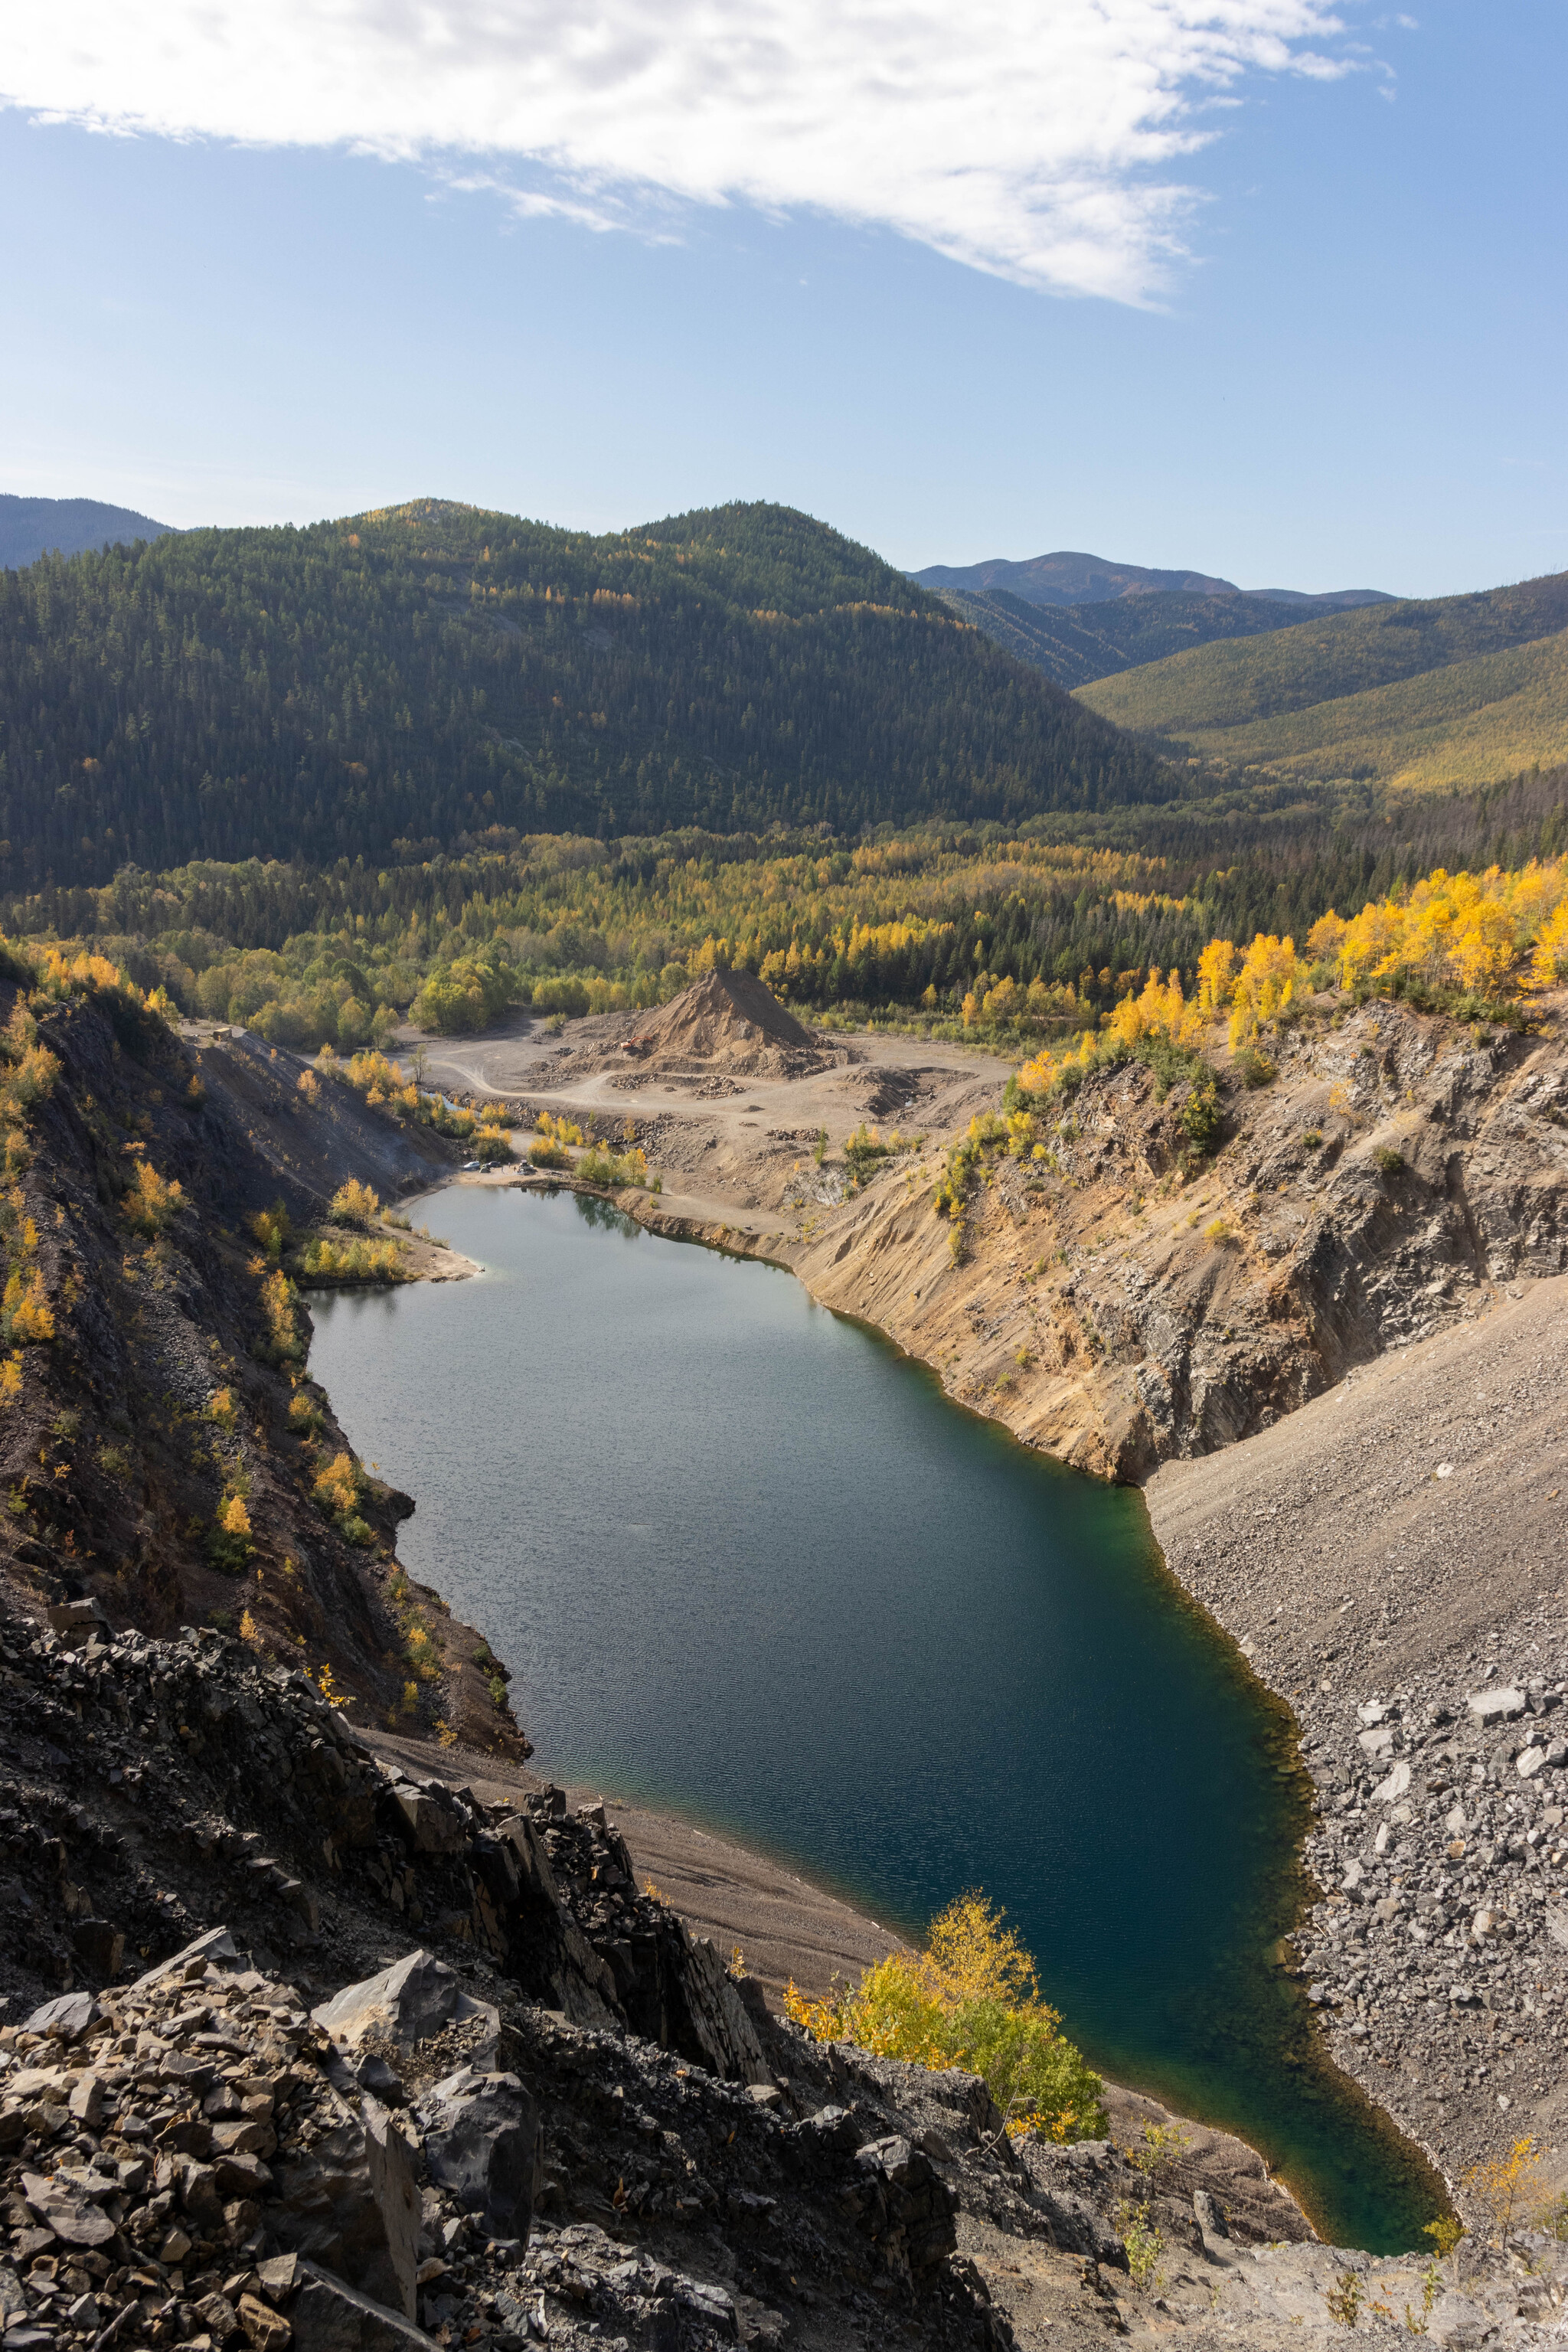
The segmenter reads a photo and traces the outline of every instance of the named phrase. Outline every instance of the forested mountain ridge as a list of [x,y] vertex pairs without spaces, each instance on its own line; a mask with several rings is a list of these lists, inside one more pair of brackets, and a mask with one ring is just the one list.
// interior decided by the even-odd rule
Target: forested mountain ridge
[[1080,698],[1118,723],[1196,754],[1317,778],[1352,777],[1415,784],[1479,784],[1563,756],[1568,746],[1568,572],[1479,593],[1386,604],[1307,622],[1247,641],[1209,644],[1086,686]]
[[0,566],[18,567],[31,564],[47,552],[71,554],[113,542],[153,539],[167,532],[170,528],[138,511],[92,499],[35,498],[0,493]]
[[921,584],[932,588],[972,593],[1003,590],[1031,604],[1068,607],[1166,593],[1208,597],[1246,597],[1301,605],[1322,612],[1393,600],[1383,591],[1348,590],[1315,594],[1291,590],[1240,590],[1233,581],[1194,571],[1157,569],[1115,562],[1080,551],[1059,551],[1023,561],[994,559],[965,566],[931,565],[909,575]]
[[9,887],[102,881],[126,862],[160,868],[197,857],[412,858],[491,827],[647,835],[694,823],[722,832],[778,823],[847,827],[932,815],[1005,818],[1170,798],[1177,780],[1148,753],[998,648],[879,558],[805,515],[770,505],[727,506],[599,538],[446,502],[426,500],[303,529],[199,530],[0,574],[0,824]]
[[1068,690],[1218,639],[1256,635],[1304,624],[1317,610],[1312,603],[1271,602],[1248,595],[1158,592],[1070,607],[1029,603],[1003,588],[977,592],[944,588],[936,592],[958,616],[973,624],[1022,660],[1029,661]]

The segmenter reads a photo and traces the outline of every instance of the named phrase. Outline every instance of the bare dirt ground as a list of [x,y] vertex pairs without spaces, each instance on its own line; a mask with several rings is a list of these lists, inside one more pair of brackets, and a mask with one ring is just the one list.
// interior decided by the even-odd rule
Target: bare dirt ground
[[[847,1196],[842,1142],[861,1123],[936,1137],[994,1103],[1014,1065],[981,1049],[892,1035],[817,1035],[814,1066],[795,1074],[737,1071],[728,1056],[616,1057],[621,1039],[637,1034],[637,1015],[614,1014],[572,1022],[560,1037],[521,1016],[507,1027],[471,1039],[426,1041],[426,1081],[457,1097],[506,1098],[531,1117],[542,1109],[595,1123],[600,1132],[619,1137],[629,1126],[663,1180],[665,1213],[795,1242]],[[826,1131],[826,1165],[813,1163],[816,1139]]]

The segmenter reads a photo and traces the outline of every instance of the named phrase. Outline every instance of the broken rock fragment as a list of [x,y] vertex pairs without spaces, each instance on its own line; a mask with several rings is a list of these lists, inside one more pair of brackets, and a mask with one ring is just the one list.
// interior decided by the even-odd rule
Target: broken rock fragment
[[415,2109],[422,2131],[425,2158],[431,2181],[449,2193],[465,2210],[481,2215],[491,2237],[526,2239],[541,2178],[541,2126],[534,2101],[513,2074],[483,2074],[464,2067],[437,2085]]

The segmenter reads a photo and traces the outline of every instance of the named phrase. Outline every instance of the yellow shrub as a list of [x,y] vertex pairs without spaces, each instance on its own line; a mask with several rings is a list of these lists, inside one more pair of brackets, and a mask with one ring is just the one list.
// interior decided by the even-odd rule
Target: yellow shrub
[[359,1485],[354,1465],[349,1453],[341,1452],[316,1475],[312,1490],[317,1501],[334,1516],[346,1516],[353,1512],[358,1498]]
[[[289,1278],[279,1267],[262,1283],[260,1302],[269,1338],[279,1354],[286,1357],[300,1353],[295,1315],[296,1291]],[[257,1270],[261,1270],[258,1260]]]
[[318,1677],[318,1686],[321,1695],[334,1710],[344,1709],[353,1703],[353,1695],[341,1693],[335,1685],[332,1669],[330,1663],[322,1662]]
[[338,1189],[330,1202],[329,1212],[333,1220],[354,1226],[366,1227],[380,1218],[382,1202],[374,1190],[353,1178]]
[[428,1629],[422,1623],[416,1621],[409,1626],[406,1636],[407,1660],[420,1679],[430,1680],[437,1678],[440,1671],[440,1652]]
[[20,1270],[13,1270],[6,1281],[3,1302],[4,1320],[10,1339],[21,1344],[40,1342],[55,1337],[55,1319],[46,1294],[41,1272],[36,1269],[25,1279]]
[[269,1208],[259,1211],[249,1221],[248,1230],[270,1258],[279,1258],[291,1237],[292,1227],[284,1202],[279,1198]]
[[299,1260],[300,1272],[308,1281],[321,1282],[400,1281],[407,1278],[404,1245],[388,1238],[373,1242],[359,1237],[343,1244],[319,1236],[307,1244]]
[[59,1074],[60,1066],[54,1055],[42,1045],[35,1044],[28,1046],[11,1073],[5,1087],[5,1100],[14,1115],[25,1117],[48,1097]]
[[19,1397],[23,1386],[22,1360],[19,1353],[13,1353],[0,1367],[0,1404],[10,1404]]
[[229,1434],[233,1434],[237,1425],[237,1412],[231,1390],[226,1387],[214,1393],[207,1407],[208,1417]]
[[1544,2158],[1532,2135],[1513,2141],[1507,2156],[1479,2162],[1464,2174],[1464,2185],[1490,2208],[1498,2243],[1507,2246],[1517,2208],[1534,2192]]
[[248,1538],[251,1532],[251,1522],[243,1498],[237,1494],[227,1497],[221,1503],[216,1517],[216,1524],[226,1535],[242,1538]]
[[1046,1047],[1019,1068],[1016,1080],[1020,1090],[1030,1095],[1045,1095],[1063,1074],[1076,1065],[1085,1067],[1091,1066],[1095,1058],[1096,1042],[1092,1032],[1084,1031],[1076,1046],[1068,1045],[1058,1055]]
[[811,2002],[791,1982],[785,1993],[785,2013],[821,2040],[847,2039],[871,2052],[937,2069],[963,2065],[984,2076],[1013,2130],[1032,2126],[1060,2141],[1100,2136],[1107,2128],[1100,2082],[1074,2046],[1059,2035],[1059,2014],[1042,2000],[1034,1961],[999,1912],[976,1890],[954,1900],[931,1924],[924,1953],[896,1952],[864,1974],[858,1987],[826,2001]]
[[358,1090],[363,1091],[368,1105],[384,1102],[392,1097],[402,1086],[402,1070],[383,1054],[375,1051],[361,1051],[353,1056],[347,1066],[347,1076],[351,1084]]
[[74,991],[121,990],[125,984],[118,968],[98,954],[80,951],[72,960],[57,949],[48,949],[38,969],[38,985],[50,995],[60,999]]
[[122,1205],[122,1213],[134,1230],[153,1237],[168,1227],[183,1198],[183,1189],[178,1181],[164,1180],[149,1162],[142,1159],[136,1163],[132,1186]]
[[[577,1164],[576,1172],[585,1182],[603,1184],[607,1187],[647,1186],[648,1171],[646,1156],[639,1146],[618,1155],[605,1147],[595,1145],[588,1150]],[[534,1164],[550,1164],[536,1160]]]

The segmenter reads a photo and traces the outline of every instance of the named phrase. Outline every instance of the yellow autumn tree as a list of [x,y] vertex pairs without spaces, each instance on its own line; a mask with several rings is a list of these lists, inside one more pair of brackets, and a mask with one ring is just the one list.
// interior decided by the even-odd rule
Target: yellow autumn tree
[[1152,971],[1141,994],[1125,998],[1111,1012],[1106,1025],[1106,1035],[1113,1044],[1131,1046],[1149,1039],[1163,1038],[1184,1049],[1196,1045],[1204,1031],[1199,1011],[1185,1004],[1179,971],[1173,968],[1163,984],[1157,971]]
[[183,1199],[183,1188],[177,1180],[164,1180],[148,1160],[142,1160],[137,1161],[131,1189],[122,1205],[122,1213],[134,1230],[151,1238],[168,1228]]
[[41,1272],[35,1267],[29,1275],[14,1268],[6,1279],[0,1313],[8,1337],[18,1344],[37,1343],[53,1338],[57,1329],[53,1311],[48,1302]]
[[1340,950],[1340,981],[1342,987],[1353,991],[1364,981],[1373,981],[1394,968],[1390,961],[1403,938],[1404,910],[1390,900],[1369,903],[1347,923]]
[[1537,990],[1552,989],[1568,980],[1568,898],[1564,898],[1542,925],[1536,939],[1531,961],[1531,983]]
[[356,1179],[349,1179],[332,1195],[329,1207],[329,1215],[336,1222],[362,1228],[367,1227],[380,1217],[381,1209],[380,1197],[374,1189]]
[[1314,961],[1337,961],[1349,924],[1331,908],[1310,929],[1307,940],[1307,951]]
[[318,1474],[314,1480],[312,1490],[316,1498],[331,1515],[343,1517],[352,1513],[358,1499],[358,1481],[353,1459],[347,1452],[340,1452]]
[[1504,992],[1519,962],[1521,952],[1514,917],[1509,908],[1494,899],[1485,899],[1467,908],[1453,926],[1447,959],[1459,987],[1468,992],[1496,996]]
[[1209,1017],[1216,1017],[1229,1004],[1236,976],[1237,952],[1233,942],[1227,939],[1216,938],[1208,942],[1200,954],[1197,968],[1199,1013]]
[[1250,1039],[1263,1024],[1274,1018],[1291,1003],[1307,975],[1298,957],[1293,939],[1258,933],[1248,946],[1234,984],[1229,1036],[1233,1050]]
[[1537,988],[1556,985],[1560,961],[1568,971],[1568,920],[1562,912],[1568,897],[1568,860],[1536,861],[1511,872],[1494,866],[1479,875],[1436,868],[1402,896],[1369,902],[1346,926],[1338,950],[1341,984],[1348,989],[1389,988],[1415,980],[1427,987],[1496,997],[1513,993],[1529,958],[1528,983]]

